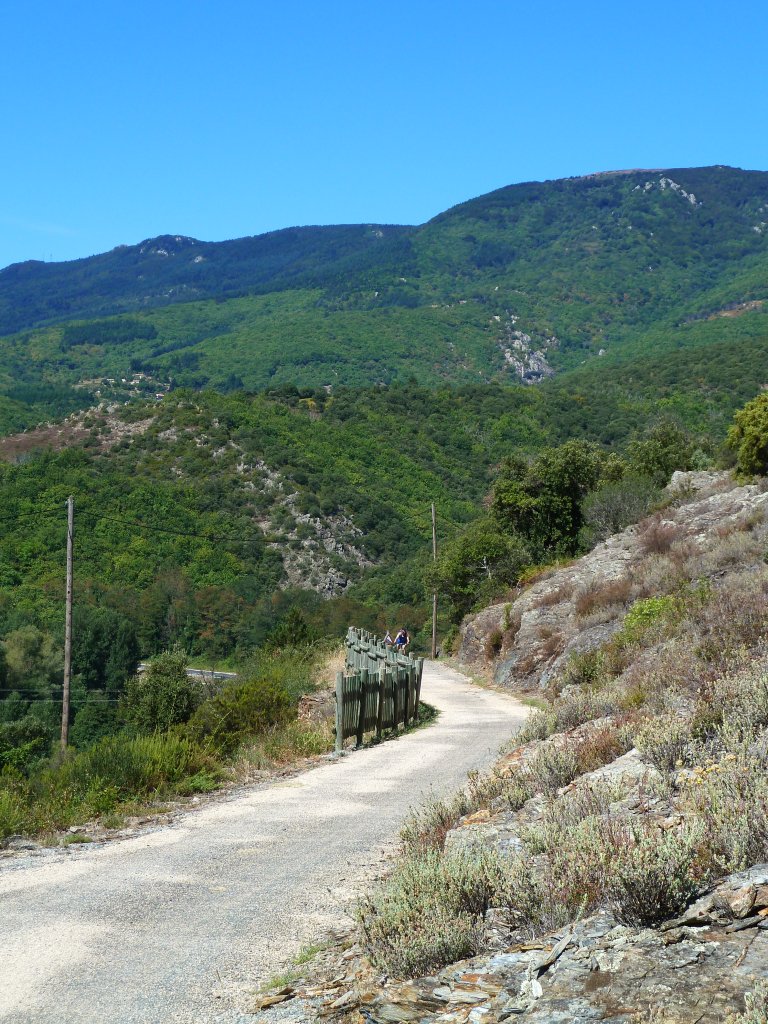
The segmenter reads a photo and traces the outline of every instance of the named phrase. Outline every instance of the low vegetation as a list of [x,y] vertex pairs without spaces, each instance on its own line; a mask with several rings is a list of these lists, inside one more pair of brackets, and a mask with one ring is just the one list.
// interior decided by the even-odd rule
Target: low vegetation
[[[652,516],[636,530],[646,555],[633,579],[566,593],[578,616],[591,617],[599,607],[610,609],[606,621],[618,623],[599,647],[573,654],[547,688],[547,704],[536,709],[492,773],[455,798],[430,802],[414,812],[402,831],[402,856],[389,877],[359,905],[360,928],[370,956],[379,967],[400,978],[438,969],[458,947],[468,953],[484,949],[501,928],[509,944],[539,937],[603,908],[630,927],[653,927],[675,918],[716,879],[768,860],[768,772],[765,755],[768,732],[768,658],[766,651],[768,572],[765,567],[766,528],[758,514],[716,530],[707,548],[690,544],[676,533],[662,536],[664,523]],[[472,868],[488,901],[471,905],[437,897],[440,937],[397,910],[403,889],[421,879],[427,891],[440,870],[453,871],[459,854],[463,870],[482,854],[487,860]],[[462,819],[484,807],[503,822],[503,843],[483,839],[483,826],[451,832]],[[763,1020],[764,993],[756,990],[739,1022]],[[551,608],[563,598],[555,582]]]
[[334,736],[330,721],[311,722],[298,716],[300,698],[313,690],[329,654],[327,646],[265,652],[244,667],[240,678],[212,691],[186,675],[184,654],[168,651],[153,662],[148,671],[129,680],[107,735],[93,737],[51,758],[49,741],[20,734],[21,744],[6,750],[0,776],[0,841],[19,833],[52,835],[68,826],[98,819],[118,821],[145,805],[209,791],[230,780],[245,780],[255,771],[287,765],[332,749]]

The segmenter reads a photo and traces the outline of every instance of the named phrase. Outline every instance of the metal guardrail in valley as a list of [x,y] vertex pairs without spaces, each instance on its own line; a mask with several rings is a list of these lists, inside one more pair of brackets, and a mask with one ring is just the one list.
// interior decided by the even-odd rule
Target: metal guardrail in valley
[[384,732],[417,720],[423,668],[423,659],[399,653],[370,633],[349,627],[346,642],[346,670],[337,674],[336,685],[336,750],[341,752],[345,739],[355,735],[357,747],[362,745],[364,734],[375,730],[378,739]]

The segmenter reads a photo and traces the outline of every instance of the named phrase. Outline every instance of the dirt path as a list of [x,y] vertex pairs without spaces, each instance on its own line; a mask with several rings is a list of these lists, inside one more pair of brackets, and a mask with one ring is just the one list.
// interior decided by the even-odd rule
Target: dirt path
[[243,1024],[255,1019],[244,1012],[257,985],[284,967],[301,946],[341,921],[356,886],[378,868],[406,812],[431,787],[446,793],[462,784],[469,769],[489,765],[499,747],[522,721],[528,710],[510,697],[473,686],[466,678],[440,665],[426,664],[422,697],[442,710],[437,723],[392,742],[359,751],[267,788],[238,794],[186,814],[170,826],[110,845],[83,847],[6,863],[0,870],[0,1020],[15,1024],[114,1022],[118,1024]]

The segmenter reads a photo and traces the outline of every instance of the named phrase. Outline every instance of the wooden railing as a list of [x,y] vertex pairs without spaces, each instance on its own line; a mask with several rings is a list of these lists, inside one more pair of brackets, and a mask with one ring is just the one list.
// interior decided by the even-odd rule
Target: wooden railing
[[387,730],[392,730],[418,720],[419,704],[424,659],[398,653],[367,631],[350,628],[346,640],[346,670],[337,674],[336,687],[336,751],[342,750],[345,739],[355,735],[357,747],[362,745],[365,733],[375,731],[378,739]]

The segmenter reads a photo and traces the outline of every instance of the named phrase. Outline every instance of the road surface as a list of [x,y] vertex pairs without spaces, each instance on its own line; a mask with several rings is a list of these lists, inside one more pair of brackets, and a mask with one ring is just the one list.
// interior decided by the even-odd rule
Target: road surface
[[162,1024],[244,1024],[254,1019],[245,1012],[258,985],[283,968],[303,945],[343,920],[356,887],[378,870],[409,807],[432,788],[447,793],[463,784],[468,770],[490,765],[498,749],[523,720],[528,710],[509,696],[474,686],[463,676],[435,663],[425,664],[422,698],[442,711],[436,723],[395,740],[343,756],[284,782],[225,795],[200,809],[187,812],[172,824],[112,844],[72,847],[4,862],[0,868],[0,1020],[9,1024]]

